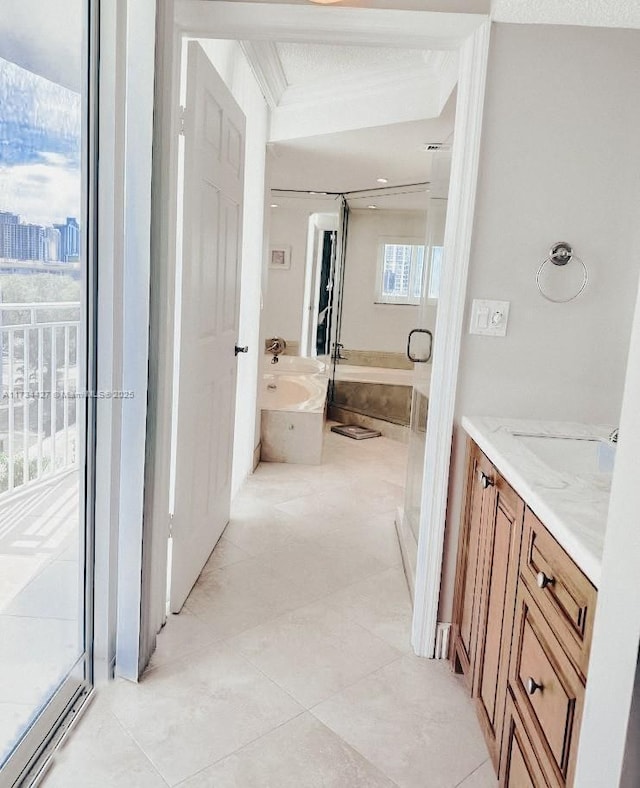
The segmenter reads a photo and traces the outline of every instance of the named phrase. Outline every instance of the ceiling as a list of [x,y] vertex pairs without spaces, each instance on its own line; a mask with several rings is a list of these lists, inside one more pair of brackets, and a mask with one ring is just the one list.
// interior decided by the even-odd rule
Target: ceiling
[[76,92],[81,92],[83,83],[82,57],[83,45],[83,0],[47,0],[46,9],[41,0],[1,0],[2,10],[0,14],[0,57],[10,61],[17,65]]
[[364,128],[411,122],[440,116],[457,80],[458,52],[446,50],[435,51],[374,46],[338,45],[322,43],[299,43],[253,40],[242,42],[242,47],[270,109],[270,141],[292,140]]
[[[424,144],[436,142],[452,143],[455,109],[455,93],[447,103],[440,117],[416,121],[315,136],[281,142],[270,143],[272,187],[282,189],[346,192],[364,189],[380,188],[377,178],[387,178],[389,187],[432,180],[439,177],[439,172],[434,172],[434,163],[447,155],[443,153],[429,153],[424,151]],[[412,196],[394,199],[394,207],[406,207],[417,199]],[[376,201],[365,197],[357,201],[371,203]]]
[[410,50],[376,47],[365,47],[294,43],[277,43],[275,46],[282,65],[287,85],[292,86],[307,85],[353,77],[354,73],[369,75],[401,67],[423,68],[425,64],[425,52],[418,50]]

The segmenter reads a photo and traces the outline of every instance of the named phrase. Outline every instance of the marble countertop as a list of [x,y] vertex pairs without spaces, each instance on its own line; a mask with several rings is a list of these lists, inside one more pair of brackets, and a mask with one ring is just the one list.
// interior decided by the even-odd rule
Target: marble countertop
[[613,427],[609,425],[587,425],[578,423],[483,417],[463,417],[461,426],[492,462],[502,475],[533,511],[597,588],[599,584],[610,491],[611,473],[577,474],[555,470],[540,459],[517,438],[518,434],[573,438],[593,438],[607,441]]

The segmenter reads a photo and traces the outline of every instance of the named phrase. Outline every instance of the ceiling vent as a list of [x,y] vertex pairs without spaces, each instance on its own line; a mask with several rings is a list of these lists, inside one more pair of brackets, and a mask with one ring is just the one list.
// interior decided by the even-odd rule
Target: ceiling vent
[[425,152],[446,151],[451,151],[451,145],[448,143],[433,142],[435,143],[424,143],[421,149]]

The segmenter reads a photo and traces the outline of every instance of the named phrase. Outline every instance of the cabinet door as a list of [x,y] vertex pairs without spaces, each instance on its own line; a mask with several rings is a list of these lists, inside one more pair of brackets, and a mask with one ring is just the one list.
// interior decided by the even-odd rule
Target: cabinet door
[[537,758],[534,749],[512,699],[508,696],[507,700],[505,722],[505,738],[502,758],[504,766],[500,780],[500,788],[545,788],[548,784]]
[[518,591],[514,640],[514,652],[510,664],[509,689],[539,757],[551,775],[550,784],[554,786],[573,785],[578,740],[584,702],[584,688],[581,679],[525,585],[521,583]]
[[489,507],[488,502],[493,496],[492,487],[495,475],[493,466],[473,441],[469,440],[467,452],[467,472],[465,502],[458,550],[454,608],[454,624],[455,628],[453,660],[455,669],[465,674],[468,685],[472,687],[477,647],[478,615],[481,589],[481,580],[480,549],[485,514]]
[[494,766],[498,770],[503,726],[515,607],[515,600],[524,514],[524,503],[502,477],[495,473],[494,493],[490,500],[490,507],[487,512],[482,540],[482,592],[480,600],[477,650],[473,687],[473,693],[477,700],[477,710]]

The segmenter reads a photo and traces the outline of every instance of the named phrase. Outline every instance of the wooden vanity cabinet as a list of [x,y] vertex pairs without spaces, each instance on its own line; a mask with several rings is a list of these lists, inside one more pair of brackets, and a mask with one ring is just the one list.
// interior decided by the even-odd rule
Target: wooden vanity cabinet
[[[467,472],[464,497],[465,501],[461,532],[458,545],[457,570],[454,601],[453,648],[453,656],[456,671],[464,674],[468,687],[472,690],[478,639],[478,630],[481,595],[482,571],[480,548],[483,530],[483,522],[493,496],[494,467],[475,443],[469,440],[467,446]],[[464,567],[464,571],[460,571],[460,567]]]
[[547,780],[535,752],[534,746],[531,742],[512,698],[508,696],[505,710],[504,745],[501,762],[503,766],[501,783],[516,788],[542,788],[547,785]]
[[477,712],[494,766],[498,770],[504,719],[515,607],[515,600],[524,514],[524,503],[502,477],[494,470],[493,494],[489,496],[480,551],[482,567],[478,633],[473,684],[473,695],[476,699]]
[[455,669],[464,674],[472,695],[476,700],[478,715],[494,766],[497,771],[499,763],[515,602],[515,595],[524,512],[523,502],[474,443],[469,439],[465,504],[459,548],[456,581],[453,642]]
[[454,605],[454,622],[451,659],[455,670],[464,673],[473,698],[488,748],[502,788],[565,788],[572,785],[597,594],[596,589],[473,441],[469,440],[466,493],[459,546]]

